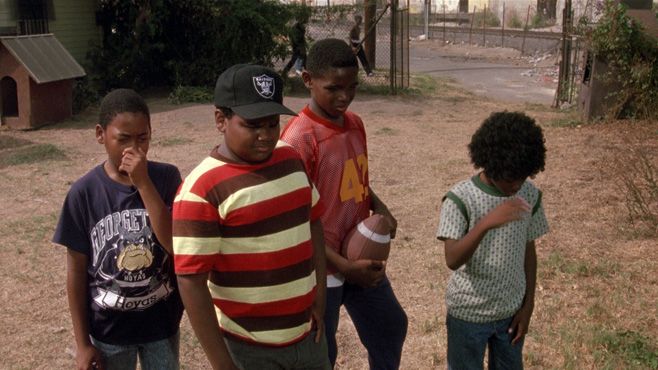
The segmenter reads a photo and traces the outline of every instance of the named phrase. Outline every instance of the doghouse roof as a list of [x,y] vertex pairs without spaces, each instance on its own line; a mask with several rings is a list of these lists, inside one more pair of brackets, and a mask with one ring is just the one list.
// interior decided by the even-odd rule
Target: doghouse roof
[[56,38],[53,34],[43,34],[41,35],[13,36],[6,36],[0,37],[0,42],[26,69],[34,80],[39,84],[85,76],[85,72],[82,68]]

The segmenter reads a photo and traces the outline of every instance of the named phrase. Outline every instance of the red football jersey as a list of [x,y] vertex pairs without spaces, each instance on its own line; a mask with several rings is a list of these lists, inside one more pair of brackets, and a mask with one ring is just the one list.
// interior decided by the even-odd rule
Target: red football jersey
[[325,211],[321,218],[323,225],[326,242],[335,251],[340,252],[340,246],[347,233],[361,221],[369,216],[370,206],[366,136],[363,123],[359,116],[349,111],[344,114],[344,126],[340,127],[314,113],[307,105],[284,129],[281,138],[297,149],[301,156],[307,171],[319,192],[325,207]]

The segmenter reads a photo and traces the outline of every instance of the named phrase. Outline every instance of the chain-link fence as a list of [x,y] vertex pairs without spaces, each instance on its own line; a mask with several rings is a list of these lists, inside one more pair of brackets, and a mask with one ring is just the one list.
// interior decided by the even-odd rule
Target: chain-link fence
[[[360,27],[360,46],[364,49],[372,73],[369,75],[359,60],[359,77],[361,85],[388,87],[394,94],[399,88],[408,87],[408,46],[409,34],[407,9],[399,9],[395,11],[398,15],[392,25],[391,20],[394,11],[388,6],[379,6],[370,20],[366,20],[364,7],[359,5],[341,6],[317,6],[312,8],[312,15],[306,27],[306,35],[309,47],[315,41],[327,38],[335,38],[344,40],[350,44],[350,32],[355,25],[355,16],[360,15],[364,20]],[[286,63],[285,59],[274,64],[280,68]],[[374,34],[374,38],[367,37]],[[397,77],[392,80],[392,75]]]

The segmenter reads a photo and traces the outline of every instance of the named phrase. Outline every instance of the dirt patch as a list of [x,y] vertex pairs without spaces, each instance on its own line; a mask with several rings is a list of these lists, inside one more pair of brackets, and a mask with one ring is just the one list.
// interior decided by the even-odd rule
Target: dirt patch
[[[658,328],[655,299],[658,295],[657,241],[634,235],[627,225],[623,200],[605,169],[613,149],[625,145],[620,138],[629,125],[573,126],[573,116],[538,105],[503,103],[445,89],[431,98],[358,96],[351,108],[363,117],[369,137],[371,181],[379,196],[386,201],[400,223],[388,266],[388,274],[401,303],[409,315],[409,329],[401,369],[444,369],[446,348],[444,291],[449,272],[444,263],[442,245],[434,237],[442,195],[455,183],[475,173],[468,160],[466,144],[482,120],[495,110],[525,110],[544,127],[548,152],[547,169],[533,180],[544,191],[544,201],[551,232],[538,242],[539,272],[536,307],[524,350],[528,369],[561,368],[599,368],[611,363],[632,369],[631,362],[609,362],[610,354],[619,361],[603,335],[631,333],[645,343],[648,352],[657,348]],[[72,182],[106,158],[102,147],[94,140],[93,115],[44,130],[25,132],[4,131],[1,136],[41,144],[53,144],[66,153],[67,160],[22,164],[0,169],[0,269],[0,356],[7,369],[61,369],[73,367],[74,344],[65,291],[65,252],[49,243],[63,199]],[[151,159],[175,163],[185,176],[219,139],[213,126],[211,105],[171,106],[159,99],[153,102],[153,143],[149,155]],[[343,315],[340,326],[338,369],[367,369],[367,359],[348,317]],[[208,365],[186,318],[181,329],[181,353],[183,369],[206,369]],[[306,98],[286,98],[286,102],[294,111],[303,108]],[[643,126],[647,138],[657,142],[656,123]]]

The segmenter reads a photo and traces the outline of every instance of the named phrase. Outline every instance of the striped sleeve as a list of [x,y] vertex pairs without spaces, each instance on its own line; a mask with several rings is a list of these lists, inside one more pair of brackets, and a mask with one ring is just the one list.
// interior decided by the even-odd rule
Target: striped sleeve
[[[203,196],[192,190],[198,187],[197,181],[199,177],[197,173],[202,171],[192,172],[181,186],[175,198],[172,211],[173,225],[173,242],[175,269],[177,274],[191,274],[207,272],[212,269],[215,257],[219,254],[220,226],[220,221],[217,209]],[[207,164],[208,160],[201,163]]]

